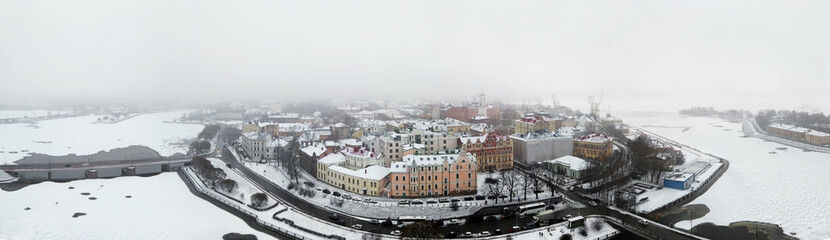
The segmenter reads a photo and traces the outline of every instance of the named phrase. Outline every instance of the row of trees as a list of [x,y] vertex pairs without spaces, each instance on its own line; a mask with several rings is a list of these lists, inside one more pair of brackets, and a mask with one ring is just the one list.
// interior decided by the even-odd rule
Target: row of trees
[[774,110],[762,110],[755,116],[756,123],[763,128],[770,125],[773,121],[777,119],[782,123],[800,126],[809,126],[813,124],[830,124],[830,116],[828,116],[823,113],[814,113],[782,110],[778,111]]
[[[527,199],[528,192],[532,191],[536,199],[538,199],[538,193],[543,192],[546,185],[537,177],[542,174],[542,170],[538,165],[534,165],[528,173],[526,173],[516,170],[508,170],[496,172],[492,170],[485,179],[486,193],[489,196],[496,196],[495,201],[497,204],[499,201],[499,196],[503,195],[508,196],[508,201],[512,202],[517,199],[516,197],[521,196],[525,199]],[[519,194],[521,190],[522,195]]]
[[[206,184],[214,188],[218,188],[228,194],[232,194],[234,190],[238,189],[238,184],[235,180],[227,179],[227,175],[223,169],[214,167],[209,160],[202,156],[196,156],[191,159],[191,165],[195,172],[204,180]],[[269,198],[263,193],[255,193],[250,198],[251,206],[258,208],[267,203]],[[240,194],[241,198],[244,199],[244,194]]]

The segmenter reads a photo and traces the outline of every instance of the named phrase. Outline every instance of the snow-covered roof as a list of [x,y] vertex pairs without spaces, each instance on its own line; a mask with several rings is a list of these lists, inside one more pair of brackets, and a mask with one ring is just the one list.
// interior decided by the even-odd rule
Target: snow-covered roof
[[474,136],[460,137],[461,142],[462,144],[477,143],[482,143],[486,141],[487,137],[491,134],[492,134],[493,134],[495,141],[503,141],[508,140],[508,136],[501,136],[497,134],[496,134],[491,133],[478,136]]
[[374,166],[369,166],[363,169],[351,170],[347,168],[339,166],[330,166],[328,169],[331,171],[342,173],[342,174],[358,178],[366,179],[371,180],[379,180],[385,178],[390,172],[389,168],[386,168],[381,166],[373,165]]
[[[403,157],[403,161],[399,162],[393,162],[389,171],[399,173],[406,172],[408,167],[413,166],[442,166],[445,160],[450,164],[452,164],[460,158],[462,154],[439,154],[437,155],[408,155]],[[463,153],[467,156],[470,161],[475,161],[475,157],[470,153]]]
[[379,153],[375,153],[366,149],[365,149],[358,147],[347,147],[342,150],[341,153],[353,157],[366,159],[371,158],[377,159],[381,156],[380,155]]
[[572,170],[577,171],[585,170],[589,167],[589,163],[585,160],[581,158],[573,156],[568,155],[553,160],[549,160],[546,162],[553,162],[551,163],[567,166]]
[[345,156],[341,154],[330,154],[318,160],[318,163],[321,163],[327,165],[334,165],[342,163],[346,161]]
[[338,141],[341,147],[350,146],[360,146],[363,144],[360,140],[353,138],[349,138],[347,139],[342,139]]
[[783,124],[778,123],[776,124],[769,125],[769,127],[774,128],[785,130],[793,132],[803,133],[814,136],[825,137],[830,136],[830,134],[806,128],[794,126],[793,125]]
[[669,180],[685,182],[686,181],[690,178],[694,177],[695,174],[691,173],[678,173],[676,174],[672,174],[664,178],[664,180]]
[[583,136],[576,139],[578,141],[585,142],[600,143],[604,143],[612,140],[611,139],[610,137],[603,134],[591,134],[589,135]]
[[830,134],[824,132],[816,131],[811,131],[807,133],[806,134],[814,136],[822,137],[826,137],[830,136]]
[[314,143],[308,146],[304,147],[300,149],[302,152],[309,156],[319,156],[324,153],[327,149],[325,145],[326,144],[321,143],[317,142],[319,143]]
[[425,145],[423,144],[411,143],[402,146],[402,150],[407,151],[405,150],[416,149],[424,149],[425,147]]
[[563,138],[571,138],[571,136],[566,136],[561,134],[555,133],[548,131],[541,131],[539,132],[531,132],[522,134],[520,133],[510,135],[510,138],[525,141],[539,139]]

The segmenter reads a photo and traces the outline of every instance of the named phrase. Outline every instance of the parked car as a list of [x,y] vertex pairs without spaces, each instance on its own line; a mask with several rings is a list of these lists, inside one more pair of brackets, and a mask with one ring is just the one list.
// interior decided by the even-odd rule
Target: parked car
[[366,203],[375,203],[377,202],[369,198],[366,198],[362,200]]
[[492,234],[488,231],[484,231],[480,233],[479,236],[481,237],[485,237],[492,236]]
[[395,236],[399,236],[403,233],[399,230],[395,230],[390,233],[390,234]]
[[466,201],[473,201],[474,199],[474,197],[470,196],[466,196],[468,197],[464,197],[463,200]]
[[352,197],[348,194],[343,194],[342,197],[344,199],[350,200]]
[[333,220],[335,220],[339,219],[339,215],[335,214],[331,214],[330,216],[329,214],[329,218]]
[[453,198],[449,201],[454,202],[460,202],[461,200],[457,198]]
[[408,204],[410,203],[409,200],[400,200],[399,199],[398,204]]
[[322,192],[325,194],[331,194],[331,191],[327,189],[323,189]]
[[85,167],[91,165],[88,163],[83,163],[81,166]]
[[429,199],[425,202],[428,204],[433,204],[438,203],[438,201],[434,199]]
[[593,206],[597,206],[598,205],[596,201],[591,201],[590,200],[589,205]]
[[412,200],[411,203],[412,204],[414,205],[419,204],[423,204],[423,201],[418,199],[414,199],[416,200]]
[[338,197],[342,195],[340,193],[335,191],[335,192],[332,193],[333,196],[337,196]]
[[536,224],[533,222],[529,222],[525,224],[524,227],[525,230],[532,229],[536,227]]
[[452,219],[448,221],[448,225],[451,225],[458,224],[461,222],[457,219]]
[[438,200],[438,202],[443,203],[448,203],[449,201],[449,199],[443,198],[442,198]]
[[641,224],[644,225],[648,225],[649,223],[650,222],[640,219],[642,220],[637,221]]
[[461,235],[460,237],[464,238],[468,238],[473,237],[473,234],[470,232],[466,232],[462,234]]
[[494,235],[499,235],[503,233],[501,229],[497,229],[494,231]]
[[381,222],[377,219],[371,219],[370,222],[374,224],[377,224]]
[[359,230],[362,230],[363,228],[364,227],[360,224],[356,224],[352,225],[352,228]]
[[518,232],[522,229],[518,226],[514,226],[508,231],[512,233],[516,232]]
[[480,195],[476,195],[475,198],[475,200],[484,200],[485,198],[484,196]]

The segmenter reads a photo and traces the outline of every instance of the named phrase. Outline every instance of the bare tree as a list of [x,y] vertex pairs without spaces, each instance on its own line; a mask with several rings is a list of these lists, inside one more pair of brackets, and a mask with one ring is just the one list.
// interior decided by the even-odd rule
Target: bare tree
[[543,171],[540,165],[535,165],[531,168],[532,180],[533,188],[536,199],[540,198],[539,197],[538,194],[543,190],[545,186],[544,182],[543,182],[539,179]]
[[213,168],[206,171],[205,176],[206,180],[210,183],[211,186],[215,186],[219,181],[223,180],[227,176],[224,170],[217,168]]
[[504,186],[500,182],[502,181],[501,180],[497,178],[488,177],[485,179],[485,183],[487,186],[487,191],[489,196],[495,196],[496,201],[494,202],[498,205],[498,196],[502,194],[504,190]]
[[238,186],[237,182],[235,180],[229,179],[225,179],[218,183],[221,189],[228,193],[232,193]]
[[520,176],[519,175],[516,171],[510,170],[506,170],[501,172],[502,177],[502,181],[501,182],[508,193],[509,194],[510,202],[513,202],[516,190]]
[[263,193],[255,193],[250,197],[251,205],[255,207],[260,207],[268,202],[268,197]]
[[434,234],[435,236],[434,229],[432,225],[426,222],[416,222],[405,226],[402,230],[402,235],[410,239],[435,239]]
[[531,174],[524,173],[526,174],[519,174],[520,176],[519,187],[520,185],[522,192],[523,190],[524,199],[527,199],[527,193],[530,188],[533,184],[535,180],[535,177],[530,175]]

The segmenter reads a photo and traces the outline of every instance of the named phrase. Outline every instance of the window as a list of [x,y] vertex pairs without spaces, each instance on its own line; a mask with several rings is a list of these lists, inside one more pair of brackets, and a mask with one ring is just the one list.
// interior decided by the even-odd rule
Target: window
[[456,173],[456,179],[460,178],[459,173]]
[[395,179],[397,182],[399,180],[399,176],[396,176]]
[[471,173],[468,173],[468,178],[471,178]]

